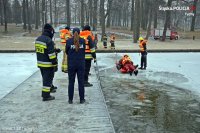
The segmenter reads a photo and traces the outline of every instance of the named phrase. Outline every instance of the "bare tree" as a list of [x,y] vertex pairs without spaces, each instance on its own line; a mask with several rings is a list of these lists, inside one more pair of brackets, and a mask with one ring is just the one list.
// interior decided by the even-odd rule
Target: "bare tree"
[[16,25],[20,23],[21,23],[21,9],[20,4],[18,0],[15,0],[13,3],[13,12],[14,10],[13,15],[14,15],[13,18],[14,16],[14,20],[16,24]]
[[84,25],[84,0],[81,0],[81,26],[83,29]]
[[105,0],[100,0],[100,10],[101,24],[102,32],[101,41],[103,37],[103,36],[105,33],[105,13],[104,4]]
[[44,26],[45,22],[45,0],[42,0],[42,28]]
[[157,28],[157,22],[158,10],[157,11],[158,7],[158,2],[154,2],[155,5],[153,6],[155,7],[153,12],[154,14],[154,28]]
[[70,26],[71,21],[70,8],[70,0],[66,0],[66,13],[67,17],[66,15],[67,21],[67,25]]
[[5,30],[3,31],[7,32],[8,31],[7,28],[7,10],[6,9],[8,0],[7,2],[7,0],[3,0],[3,6],[4,14],[4,18]]
[[30,11],[29,4],[29,0],[26,0],[26,6],[27,16],[28,26],[28,30],[30,34],[31,32],[31,28],[30,15]]
[[153,16],[153,7],[154,7],[152,3],[155,1],[149,1],[149,4],[148,4],[150,8],[149,15],[148,20],[149,18],[147,30],[146,38],[148,41],[149,36],[151,33],[151,28]]
[[135,19],[133,19],[137,21],[135,21],[135,25],[134,30],[135,28],[134,37],[134,43],[137,43],[138,37],[139,39],[140,31],[140,20],[141,22],[140,15],[140,7],[141,3],[140,5],[140,0],[136,0],[135,6],[136,4],[136,10]]
[[26,12],[27,14],[26,9],[26,0],[23,0],[22,7],[23,5],[23,24],[24,22],[23,28],[26,32],[27,28],[27,24],[26,26],[27,23],[26,18],[27,15]]
[[112,4],[113,0],[108,0],[107,5],[107,14],[108,14],[107,18],[107,22],[106,27],[110,27],[110,23],[111,19],[110,21],[111,16]]
[[[162,41],[165,41],[166,37],[166,33],[167,29],[170,25],[170,20],[171,22],[170,18],[171,20],[171,11],[169,10],[167,10],[166,13],[165,23],[163,32]],[[172,0],[168,0],[167,6],[170,7],[171,7],[172,3]]]
[[1,18],[0,22],[1,20],[1,25],[3,25],[3,5],[2,0],[0,0],[0,20]]
[[148,19],[149,9],[150,5],[149,7],[149,1],[151,0],[142,0],[141,3],[141,13],[142,17],[141,22],[141,26],[143,30],[146,30],[147,28]]
[[39,21],[39,0],[35,0],[35,29],[38,29]]
[[197,1],[199,0],[194,0],[193,5],[194,10],[193,8],[193,10],[194,16],[192,17],[191,28],[191,29],[189,30],[194,31],[195,27],[196,13]]
[[93,21],[93,0],[89,0],[88,3],[89,1],[89,24],[92,25],[94,25],[91,23],[93,23],[92,19]]
[[48,9],[47,1],[49,0],[45,0],[44,3],[45,8],[44,11],[45,11],[44,14],[44,23],[47,23],[47,7]]
[[134,3],[135,5],[135,0],[132,0],[131,13],[131,31],[133,31],[134,27],[134,14],[135,16],[134,12],[135,14],[135,10]]
[[97,10],[98,4],[98,0],[93,0],[94,4],[93,15],[93,30],[96,31],[97,23]]
[[57,1],[54,0],[54,26],[57,26],[58,21],[57,23],[58,20],[58,16],[57,7]]
[[52,11],[52,0],[49,0],[50,4],[50,22],[51,26],[53,22],[52,18],[53,20]]

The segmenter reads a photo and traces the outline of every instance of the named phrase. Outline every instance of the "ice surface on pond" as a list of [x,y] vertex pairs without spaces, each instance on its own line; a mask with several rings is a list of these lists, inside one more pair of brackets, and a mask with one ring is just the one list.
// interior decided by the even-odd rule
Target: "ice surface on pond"
[[[199,61],[200,57],[200,53],[148,53],[148,66],[146,71],[140,71],[137,77],[133,76],[129,76],[128,74],[120,74],[115,67],[115,63],[120,59],[123,54],[121,53],[102,53],[97,55],[98,64],[100,72],[105,71],[112,70],[112,77],[116,77],[132,79],[141,78],[146,78],[150,80],[155,80],[164,83],[172,85],[186,89],[196,92],[200,94],[200,88],[199,90],[200,85],[199,81],[200,69],[199,71],[200,65]],[[36,55],[31,53],[7,53],[5,54],[0,54],[1,61],[0,64],[0,76],[1,74],[0,83],[0,99],[16,87],[30,76],[39,69],[36,66]],[[140,58],[139,53],[129,53],[129,55],[135,64],[140,64]]]
[[21,83],[38,70],[38,69],[36,65],[36,55],[31,53],[2,53],[0,56],[1,61],[0,62],[0,76],[1,74],[0,83],[0,99],[4,97],[4,96],[15,88]]
[[[200,57],[200,53],[149,53],[147,57],[147,69],[146,71],[142,70],[140,70],[138,75],[137,77],[133,76],[129,76],[128,74],[122,74],[116,70],[115,65],[116,61],[117,61],[125,54],[121,53],[117,53],[113,52],[114,53],[98,54],[97,55],[98,64],[100,72],[102,71],[106,71],[111,70],[112,72],[112,76],[114,77],[118,77],[131,79],[140,78],[146,78],[150,80],[155,80],[159,82],[164,83],[185,89],[187,89],[196,92],[200,94],[200,88],[199,90],[200,84],[199,80],[200,74],[200,63],[199,61]],[[134,63],[139,65],[140,67],[140,57],[139,53],[128,53],[128,54],[134,62]]]

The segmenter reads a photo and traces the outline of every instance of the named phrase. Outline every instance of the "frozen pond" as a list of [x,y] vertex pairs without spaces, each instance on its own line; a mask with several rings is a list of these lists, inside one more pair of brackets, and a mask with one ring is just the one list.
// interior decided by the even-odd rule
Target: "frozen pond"
[[[148,54],[148,65],[147,70],[140,70],[138,76],[131,76],[128,74],[122,74],[116,70],[115,65],[116,61],[120,59],[123,54],[115,53],[104,54],[97,54],[98,65],[101,84],[102,84],[102,88],[106,101],[116,132],[136,132],[136,133],[153,132],[157,133],[168,132],[181,133],[196,132],[200,131],[199,123],[200,125],[200,92],[199,87],[200,63],[198,60],[200,57],[200,53],[152,53]],[[0,83],[1,84],[0,91],[0,99],[14,89],[39,69],[36,66],[36,58],[35,54],[27,53],[14,53],[12,54],[0,54],[1,59],[0,66],[0,72],[1,76]],[[140,64],[140,57],[138,53],[129,53],[135,64]]]
[[0,76],[1,74],[0,83],[0,99],[2,98],[11,91],[35,72],[39,69],[37,68],[36,63],[36,56],[35,54],[27,53],[5,53],[1,53],[0,56],[1,60],[0,65]]
[[[198,69],[200,65],[198,61],[200,57],[200,53],[158,53],[148,54],[148,65],[147,70],[140,70],[138,76],[131,76],[128,74],[122,74],[117,71],[115,67],[115,63],[123,54],[114,54],[104,54],[98,55],[98,64],[100,72],[100,77],[102,88],[106,101],[115,129],[117,133],[125,132],[138,133],[152,133],[150,132],[159,133],[180,133],[199,132],[200,130],[199,123],[200,125],[200,107],[199,84],[198,80],[200,72]],[[136,64],[139,64],[140,57],[138,53],[131,53],[130,55]]]
[[[200,69],[200,63],[199,61],[200,57],[200,53],[149,53],[148,56],[147,70],[145,71],[140,71],[140,72],[137,77],[131,77],[128,75],[121,74],[116,70],[115,66],[115,62],[121,58],[123,54],[121,53],[107,53],[105,54],[98,54],[98,63],[100,70],[104,70],[105,72],[108,68],[112,69],[113,75],[111,76],[115,77],[115,76],[119,77],[135,79],[135,78],[139,79],[143,79],[154,80],[159,82],[168,84],[183,88],[192,91],[196,92],[200,94],[200,88],[199,90],[200,85],[199,78],[200,72],[199,67]],[[139,65],[140,67],[140,57],[139,53],[131,53],[127,54],[129,55],[134,62],[134,63]]]

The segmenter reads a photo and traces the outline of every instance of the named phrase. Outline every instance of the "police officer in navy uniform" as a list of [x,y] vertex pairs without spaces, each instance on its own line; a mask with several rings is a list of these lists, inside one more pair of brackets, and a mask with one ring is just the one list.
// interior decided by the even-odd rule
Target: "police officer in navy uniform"
[[54,43],[52,40],[52,39],[54,35],[54,31],[53,27],[49,24],[45,24],[44,27],[42,35],[37,38],[35,42],[35,47],[37,58],[37,65],[40,69],[42,77],[43,84],[42,93],[43,101],[55,100],[55,97],[50,95],[50,92],[55,92],[55,88],[53,85],[53,81],[54,73],[57,68],[57,60],[56,51],[54,47],[55,44]]
[[69,100],[68,98],[68,103],[71,104],[73,103],[74,87],[75,79],[77,73],[78,82],[78,85],[80,101],[81,104],[85,102],[84,93],[85,93],[84,86],[84,80],[85,62],[85,40],[79,36],[80,32],[80,29],[78,28],[74,28],[73,31],[73,37],[67,40],[66,45],[66,53],[68,56],[68,75],[69,81],[68,90],[68,94]]

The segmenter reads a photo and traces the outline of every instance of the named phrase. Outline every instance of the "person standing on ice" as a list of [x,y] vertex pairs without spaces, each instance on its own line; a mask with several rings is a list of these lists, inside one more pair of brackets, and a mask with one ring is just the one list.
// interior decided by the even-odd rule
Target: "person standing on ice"
[[141,56],[141,65],[138,69],[146,70],[147,64],[147,50],[146,43],[147,45],[147,40],[144,40],[143,37],[140,37],[139,40],[139,44]]

